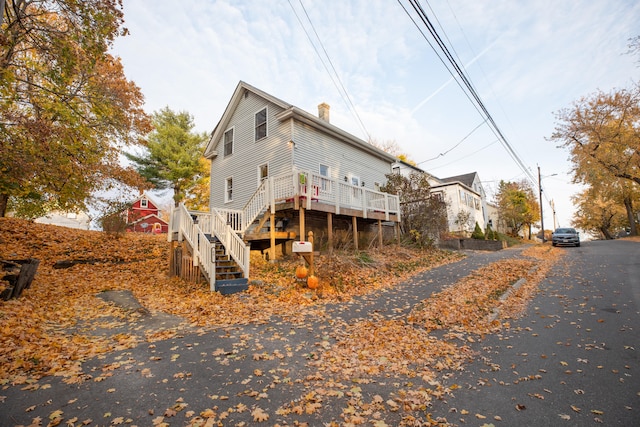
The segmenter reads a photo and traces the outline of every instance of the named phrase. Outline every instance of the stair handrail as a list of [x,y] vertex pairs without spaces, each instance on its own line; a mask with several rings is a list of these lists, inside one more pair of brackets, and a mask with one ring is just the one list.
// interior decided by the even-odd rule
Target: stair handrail
[[270,177],[263,180],[260,185],[242,209],[242,228],[241,233],[245,233],[248,228],[258,216],[262,213],[265,208],[271,204],[271,191],[269,191],[271,179]]
[[[193,254],[193,265],[202,268],[210,280],[210,288],[215,291],[215,259],[212,259],[213,245],[208,239],[205,233],[201,228],[199,223],[197,223],[193,220],[192,213],[188,211],[184,204],[181,202],[174,212],[177,212],[178,224],[178,241],[186,240],[192,248]],[[172,213],[172,219],[176,217]]]
[[218,212],[214,210],[211,217],[212,225],[212,233],[222,244],[225,248],[228,255],[230,255],[243,271],[243,278],[249,278],[250,256],[250,248],[227,222],[225,218]]

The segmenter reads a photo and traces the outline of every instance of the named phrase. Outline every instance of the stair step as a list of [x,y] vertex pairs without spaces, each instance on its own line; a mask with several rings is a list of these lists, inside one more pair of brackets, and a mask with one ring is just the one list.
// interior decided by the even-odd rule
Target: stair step
[[227,272],[223,271],[220,272],[216,271],[216,277],[220,276],[223,277],[230,277],[228,276],[237,277],[238,275],[242,275],[242,271],[231,271]]
[[222,295],[226,295],[244,291],[248,289],[248,278],[238,278],[236,279],[228,279],[216,280],[215,286],[217,291],[221,293]]

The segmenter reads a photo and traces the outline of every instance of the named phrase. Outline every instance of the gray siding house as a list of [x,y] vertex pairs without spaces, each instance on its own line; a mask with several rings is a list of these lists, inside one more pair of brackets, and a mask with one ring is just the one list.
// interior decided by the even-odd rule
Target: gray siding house
[[[181,256],[193,257],[194,268],[198,267],[216,289],[215,282],[222,284],[225,276],[206,266],[201,258],[207,242],[215,246],[221,258],[206,261],[217,266],[225,255],[235,262],[238,276],[248,277],[249,250],[259,250],[270,259],[290,252],[293,240],[307,240],[307,231],[314,231],[314,250],[332,250],[334,246],[334,232],[349,233],[356,250],[360,239],[373,236],[382,244],[383,229],[398,230],[395,226],[401,220],[398,197],[379,191],[396,160],[393,156],[331,124],[329,105],[319,104],[317,117],[241,81],[237,86],[205,149],[204,156],[211,160],[210,212],[188,212],[183,206],[173,211],[170,238],[173,242],[187,242]],[[194,233],[190,219],[194,219],[203,236],[196,238]]]

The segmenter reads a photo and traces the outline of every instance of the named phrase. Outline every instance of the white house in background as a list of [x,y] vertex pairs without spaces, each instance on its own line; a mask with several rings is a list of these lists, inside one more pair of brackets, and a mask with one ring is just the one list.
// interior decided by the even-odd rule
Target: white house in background
[[[412,173],[422,173],[427,175],[432,194],[438,195],[447,203],[448,223],[448,231],[453,232],[465,231],[472,232],[476,222],[484,230],[489,222],[494,229],[497,219],[489,218],[488,204],[485,191],[476,172],[445,178],[439,178],[411,164],[398,160],[392,167],[393,172],[408,176]],[[468,222],[461,225],[459,219],[468,215]]]
[[42,217],[35,219],[36,223],[56,225],[70,228],[88,230],[90,226],[91,218],[85,212],[66,212],[54,211]]
[[486,195],[478,175],[476,172],[444,178],[439,179],[440,184],[432,183],[432,192],[442,192],[450,207],[449,222],[449,231],[462,231],[463,225],[456,223],[460,212],[465,212],[469,214],[469,218],[466,230],[473,231],[476,221],[483,231],[489,219],[487,215],[487,206]]

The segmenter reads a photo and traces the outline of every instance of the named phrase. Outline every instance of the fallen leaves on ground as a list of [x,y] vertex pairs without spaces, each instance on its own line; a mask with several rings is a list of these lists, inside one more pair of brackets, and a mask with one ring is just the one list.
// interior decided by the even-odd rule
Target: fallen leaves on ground
[[[104,291],[130,291],[148,312],[164,312],[186,319],[186,326],[221,326],[267,321],[272,315],[301,320],[307,314],[321,311],[326,303],[346,300],[385,287],[393,286],[409,276],[423,270],[457,260],[462,256],[448,251],[430,250],[419,251],[402,248],[389,248],[376,252],[316,257],[316,271],[322,283],[316,293],[294,279],[295,266],[301,263],[299,258],[271,264],[252,256],[251,279],[253,284],[247,292],[226,296],[210,291],[205,284],[191,284],[167,275],[169,247],[166,236],[128,233],[119,239],[98,231],[78,230],[42,224],[11,218],[0,218],[0,259],[21,259],[36,258],[41,261],[32,286],[18,299],[0,303],[0,384],[28,384],[44,375],[54,375],[82,379],[81,361],[106,352],[130,348],[142,342],[170,338],[177,328],[137,333],[131,331],[99,335],[96,330],[118,328],[141,317],[141,313],[106,302],[95,296]],[[69,268],[53,268],[57,261],[78,261]]]
[[500,313],[500,318],[510,318],[521,312],[537,290],[538,283],[561,254],[557,248],[542,246],[534,246],[523,251],[523,255],[532,259],[509,259],[497,261],[479,269],[443,291],[433,294],[416,306],[409,316],[410,322],[423,326],[428,330],[438,330],[443,329],[481,335],[501,327],[502,323],[496,319],[496,313]]
[[[560,253],[553,247],[535,246],[522,252],[526,259],[509,259],[486,266],[418,304],[408,317],[404,314],[391,317],[377,316],[347,321],[326,316],[325,305],[341,303],[399,284],[416,273],[460,259],[462,255],[445,251],[393,247],[375,251],[316,256],[316,272],[321,286],[313,292],[294,278],[295,268],[303,262],[295,258],[271,264],[253,255],[249,291],[226,296],[209,291],[207,284],[190,284],[167,275],[169,246],[165,236],[128,234],[118,240],[100,232],[73,230],[12,219],[0,219],[0,259],[38,258],[42,261],[33,284],[19,299],[0,303],[0,384],[25,384],[26,389],[37,390],[40,375],[60,375],[68,382],[101,381],[119,366],[104,365],[102,375],[93,377],[82,372],[82,361],[97,355],[171,337],[183,328],[202,328],[268,322],[272,316],[297,323],[312,316],[330,321],[325,337],[317,344],[318,351],[306,359],[312,373],[304,380],[308,390],[297,400],[282,404],[274,413],[281,416],[315,415],[339,399],[348,397],[340,415],[345,425],[386,425],[380,414],[386,412],[404,412],[399,425],[446,425],[446,419],[431,419],[427,411],[433,399],[446,399],[459,386],[441,381],[444,373],[460,370],[474,355],[468,346],[475,338],[458,339],[438,338],[428,331],[443,328],[481,335],[504,325],[499,321],[488,317],[498,309],[500,319],[517,315],[536,292],[537,284]],[[217,407],[200,412],[186,411],[191,426],[222,421],[232,412],[248,412],[255,423],[270,421],[268,410],[242,405],[219,412]],[[152,313],[167,313],[187,320],[184,324],[157,330],[125,328]],[[133,311],[95,297],[103,291],[130,291],[143,308]],[[188,406],[180,401],[155,418],[154,425],[168,425],[166,421]],[[388,380],[392,391],[372,395],[360,388],[379,380],[380,387]],[[285,352],[260,353],[258,348],[252,359],[285,358]],[[55,262],[70,260],[83,260],[66,269],[53,269]],[[251,371],[255,378],[268,378],[267,370],[256,368]],[[213,356],[224,358],[228,350],[218,349]],[[521,278],[528,280],[516,289],[511,286]],[[179,363],[179,353],[171,353],[171,361]],[[154,375],[146,368],[140,371],[145,378]],[[418,421],[410,414],[418,412],[426,417]],[[209,397],[226,401],[230,397],[217,395]],[[256,392],[256,401],[269,395]],[[180,371],[174,378],[191,375]],[[100,335],[98,330],[117,331]],[[293,349],[287,349],[286,357],[293,355]]]

